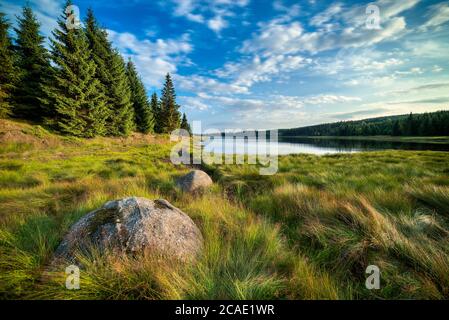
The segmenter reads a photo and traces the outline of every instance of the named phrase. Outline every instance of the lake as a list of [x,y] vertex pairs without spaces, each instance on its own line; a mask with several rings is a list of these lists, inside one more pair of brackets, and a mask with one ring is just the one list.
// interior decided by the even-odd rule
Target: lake
[[302,137],[280,137],[278,144],[272,144],[268,141],[254,139],[237,139],[214,136],[209,142],[205,136],[203,143],[204,151],[226,154],[248,154],[253,155],[264,151],[265,150],[271,150],[270,154],[276,154],[276,146],[278,150],[277,154],[282,155],[306,153],[307,154],[322,155],[344,153],[352,153],[368,151],[391,150],[416,150],[449,151],[449,144],[420,143],[362,140],[341,139]]

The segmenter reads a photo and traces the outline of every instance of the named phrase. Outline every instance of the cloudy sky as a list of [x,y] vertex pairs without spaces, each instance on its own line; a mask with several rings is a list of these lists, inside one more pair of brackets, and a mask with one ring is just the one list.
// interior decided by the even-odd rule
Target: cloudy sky
[[[131,57],[138,67],[149,93],[159,92],[165,73],[173,73],[180,103],[190,120],[201,120],[204,128],[228,129],[239,128],[265,129],[295,127],[333,121],[357,119],[377,116],[449,109],[449,1],[417,0],[340,1],[306,0],[74,0],[84,18],[88,6],[92,7],[101,23],[108,31],[113,44],[127,57]],[[66,1],[52,0],[28,0],[42,24],[42,32],[49,36]],[[12,20],[26,1],[1,0],[0,9]],[[380,15],[378,20],[370,5],[376,5]],[[375,28],[377,20],[380,28]]]

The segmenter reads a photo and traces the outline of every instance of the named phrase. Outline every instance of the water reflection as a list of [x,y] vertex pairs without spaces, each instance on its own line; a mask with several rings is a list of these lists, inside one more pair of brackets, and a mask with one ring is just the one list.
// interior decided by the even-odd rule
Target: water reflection
[[319,155],[345,153],[350,153],[366,151],[391,150],[421,150],[444,151],[449,151],[449,144],[443,144],[420,143],[402,142],[381,141],[359,140],[354,140],[319,138],[293,137],[280,137],[278,143],[274,144],[264,140],[259,141],[256,139],[236,139],[216,136],[203,139],[203,144],[205,152],[211,152],[227,154],[247,154],[251,155],[258,154],[277,154],[281,155],[302,153]]

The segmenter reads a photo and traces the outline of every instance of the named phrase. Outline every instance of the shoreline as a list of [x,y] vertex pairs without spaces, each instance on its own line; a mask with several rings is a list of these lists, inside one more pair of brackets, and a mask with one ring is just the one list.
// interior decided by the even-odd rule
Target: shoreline
[[406,136],[402,137],[382,136],[284,136],[280,135],[279,138],[292,138],[315,139],[332,140],[367,141],[392,142],[413,143],[418,143],[441,144],[449,144],[449,136],[431,137],[420,137]]

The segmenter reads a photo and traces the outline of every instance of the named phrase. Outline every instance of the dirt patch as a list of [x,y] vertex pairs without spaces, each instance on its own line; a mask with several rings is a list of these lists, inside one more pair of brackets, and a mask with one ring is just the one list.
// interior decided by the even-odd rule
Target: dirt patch
[[29,145],[35,148],[45,148],[54,147],[58,146],[62,144],[61,139],[48,133],[42,128],[39,130],[32,126],[27,124],[18,123],[6,120],[0,120],[0,144],[4,145],[11,144],[20,144]]

